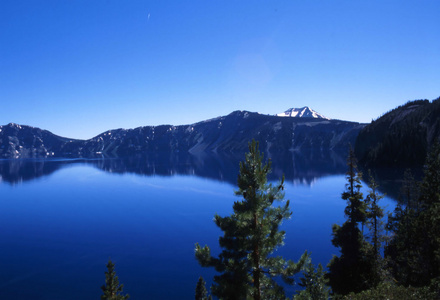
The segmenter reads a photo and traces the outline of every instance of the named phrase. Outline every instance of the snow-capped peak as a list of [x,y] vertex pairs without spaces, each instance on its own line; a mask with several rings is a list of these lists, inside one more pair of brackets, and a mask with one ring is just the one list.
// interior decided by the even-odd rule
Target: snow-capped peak
[[291,108],[282,113],[276,114],[276,116],[285,117],[310,118],[314,118],[331,120],[328,118],[322,115],[306,106],[305,107],[299,108]]

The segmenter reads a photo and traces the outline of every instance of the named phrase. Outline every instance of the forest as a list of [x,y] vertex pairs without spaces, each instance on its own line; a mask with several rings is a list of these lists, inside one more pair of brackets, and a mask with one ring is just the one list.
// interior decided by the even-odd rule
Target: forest
[[440,97],[432,101],[426,100],[420,100],[410,101],[386,113],[363,128],[360,132],[356,140],[355,147],[355,154],[361,164],[371,168],[383,167],[400,168],[413,168],[423,165],[429,150],[440,136]]

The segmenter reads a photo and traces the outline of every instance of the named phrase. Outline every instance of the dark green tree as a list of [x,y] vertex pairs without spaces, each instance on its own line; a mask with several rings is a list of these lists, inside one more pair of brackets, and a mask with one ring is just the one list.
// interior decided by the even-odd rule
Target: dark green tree
[[394,234],[389,244],[385,249],[385,254],[388,259],[393,275],[398,282],[403,285],[422,286],[428,285],[432,279],[440,276],[440,175],[440,147],[437,142],[431,149],[427,157],[424,169],[424,176],[422,182],[420,183],[418,191],[414,192],[413,184],[407,179],[404,180],[403,203],[399,203],[393,214],[389,216],[387,227]]
[[371,257],[373,266],[371,281],[374,287],[380,282],[385,279],[386,276],[384,260],[381,254],[382,247],[385,240],[384,229],[384,224],[383,220],[384,214],[383,208],[377,203],[385,196],[378,193],[378,186],[370,170],[369,172],[370,182],[368,185],[369,187],[369,192],[365,200],[367,207],[366,214],[367,212],[367,225],[369,229],[370,240],[372,245]]
[[397,280],[398,283],[406,286],[410,285],[419,286],[426,284],[429,280],[425,270],[429,269],[429,264],[424,253],[426,251],[422,246],[424,243],[424,237],[420,232],[421,226],[419,213],[413,209],[405,205],[398,203],[393,213],[388,216],[387,229],[392,233],[390,242],[385,248],[385,257],[392,272],[393,277]]
[[341,300],[382,300],[386,299],[403,300],[428,300],[440,299],[439,288],[439,282],[434,280],[430,286],[420,287],[417,288],[412,286],[406,287],[396,284],[392,281],[386,281],[381,283],[376,287],[356,294],[352,293],[341,298]]
[[348,169],[346,173],[346,181],[347,179],[346,190],[342,194],[342,199],[347,201],[347,205],[344,212],[348,222],[356,224],[361,223],[362,225],[365,224],[367,217],[366,210],[367,206],[363,198],[363,195],[361,191],[362,185],[362,174],[359,170],[358,172],[357,161],[353,150],[350,146],[349,155],[347,161]]
[[203,277],[200,276],[196,286],[195,295],[195,300],[210,300],[212,299],[210,295],[208,297],[208,293],[206,288],[206,284],[203,278]]
[[419,185],[414,178],[410,169],[406,169],[404,173],[403,182],[401,190],[401,195],[399,201],[404,204],[406,209],[411,209],[418,213],[422,207],[420,203],[421,199],[420,194],[420,189]]
[[[437,143],[433,145],[428,154],[424,170],[424,177],[421,184],[420,193],[421,211],[418,217],[418,233],[425,233],[421,236],[422,240],[422,244],[419,245],[423,251],[422,254],[428,263],[425,271],[426,277],[430,280],[439,276],[440,276],[440,144]],[[423,282],[424,286],[430,282]]]
[[365,223],[367,219],[366,209],[366,205],[361,192],[361,174],[357,168],[357,162],[351,147],[347,161],[348,170],[346,174],[347,183],[346,190],[342,194],[342,199],[347,201],[347,205],[345,209],[346,222],[341,226],[334,224],[332,229],[333,231],[333,237],[332,242],[334,246],[340,248],[340,257],[333,256],[328,266],[329,270],[328,277],[330,285],[334,293],[345,295],[351,292],[358,292],[368,288],[373,284],[370,281],[371,277],[372,267],[371,253],[372,249],[370,244],[366,242],[359,226]]
[[245,157],[245,161],[240,163],[240,172],[238,178],[238,189],[235,194],[242,197],[242,201],[236,201],[233,206],[233,215],[224,217],[215,215],[215,223],[224,233],[219,239],[220,245],[223,249],[218,258],[212,257],[208,246],[202,247],[196,243],[195,255],[200,264],[204,267],[213,267],[221,274],[213,278],[215,283],[211,288],[213,296],[223,299],[281,299],[285,297],[283,288],[274,280],[274,276],[279,276],[286,282],[290,284],[294,283],[293,275],[299,272],[308,258],[306,251],[297,263],[272,254],[283,244],[285,232],[278,229],[283,221],[289,219],[292,213],[289,208],[289,201],[278,206],[273,205],[275,201],[282,201],[284,197],[284,190],[283,180],[274,187],[266,181],[271,168],[270,161],[263,165],[263,156],[259,151],[257,142],[253,141],[249,145],[249,151]]
[[440,143],[435,143],[430,150],[427,157],[424,169],[424,176],[423,180],[421,184],[420,195],[421,201],[424,205],[424,208],[427,210],[440,203]]
[[129,299],[129,295],[121,295],[121,294],[123,290],[123,284],[119,284],[119,280],[117,275],[116,277],[115,266],[115,265],[109,258],[109,260],[106,266],[107,266],[107,270],[105,273],[105,284],[101,288],[103,292],[103,295],[101,295],[101,300],[124,300]]
[[308,262],[303,272],[303,276],[300,280],[299,285],[306,289],[299,291],[297,295],[294,296],[294,300],[325,300],[329,299],[330,289],[327,285],[328,281],[325,277],[325,273],[321,264],[320,263],[316,269],[311,262]]
[[398,283],[406,286],[411,284],[419,286],[423,282],[427,282],[428,278],[423,274],[428,262],[422,254],[425,251],[421,248],[423,236],[419,234],[420,219],[419,219],[422,206],[420,202],[419,185],[414,179],[410,170],[405,170],[401,193],[398,203],[393,213],[388,215],[388,220],[386,228],[391,234],[389,243],[386,245],[384,253],[389,267],[393,276]]

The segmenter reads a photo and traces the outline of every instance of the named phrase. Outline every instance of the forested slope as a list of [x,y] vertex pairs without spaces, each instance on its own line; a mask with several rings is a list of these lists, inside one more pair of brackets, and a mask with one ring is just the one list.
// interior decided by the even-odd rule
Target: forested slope
[[361,164],[371,167],[418,167],[423,165],[428,150],[435,140],[440,139],[440,97],[431,102],[428,100],[421,100],[411,101],[390,111],[368,125],[361,130],[357,138],[355,146],[355,152]]

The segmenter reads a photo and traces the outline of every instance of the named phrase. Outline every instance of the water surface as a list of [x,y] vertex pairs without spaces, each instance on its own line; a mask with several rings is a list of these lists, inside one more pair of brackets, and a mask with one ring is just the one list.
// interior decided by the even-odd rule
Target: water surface
[[[199,266],[194,257],[194,243],[209,244],[214,255],[219,253],[218,238],[221,233],[212,221],[215,213],[223,216],[231,214],[233,202],[239,200],[234,194],[239,158],[235,157],[166,155],[162,156],[82,160],[0,160],[0,250],[0,299],[99,299],[104,281],[105,264],[110,257],[116,264],[116,270],[125,292],[129,293],[132,299],[193,299],[196,282],[201,274],[210,285],[215,272]],[[292,155],[273,157],[273,172],[270,178],[274,181],[286,173],[286,198],[291,200],[293,213],[292,218],[283,224],[286,235],[285,245],[276,253],[296,261],[305,250],[311,251],[314,262],[326,265],[333,254],[339,254],[331,244],[331,224],[336,223],[342,224],[345,203],[340,197],[345,185],[345,160],[331,154],[326,155]],[[287,288],[290,297],[295,288]],[[389,198],[383,202],[393,204]]]

